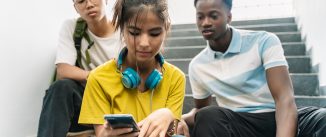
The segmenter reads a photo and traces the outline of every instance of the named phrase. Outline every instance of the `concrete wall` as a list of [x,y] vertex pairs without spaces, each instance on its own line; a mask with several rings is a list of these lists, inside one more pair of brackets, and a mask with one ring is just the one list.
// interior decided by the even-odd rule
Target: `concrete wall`
[[326,47],[326,41],[325,37],[326,29],[325,25],[326,23],[326,7],[325,9],[326,1],[324,0],[315,0],[311,1],[303,0],[294,0],[293,2],[296,19],[299,27],[300,28],[304,38],[306,39],[306,45],[308,46],[308,50],[312,52],[311,53],[313,58],[313,65],[317,67],[318,70],[319,68],[319,76],[321,91],[322,94],[326,95],[326,53],[325,55]]

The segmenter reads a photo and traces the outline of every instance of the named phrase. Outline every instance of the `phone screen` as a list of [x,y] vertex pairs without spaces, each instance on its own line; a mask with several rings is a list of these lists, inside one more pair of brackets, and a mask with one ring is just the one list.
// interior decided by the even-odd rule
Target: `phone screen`
[[136,123],[133,117],[131,116],[133,115],[127,114],[106,114],[108,115],[104,115],[104,119],[107,120],[113,129],[120,128],[133,128],[133,131],[131,132],[138,132],[139,130],[139,128]]

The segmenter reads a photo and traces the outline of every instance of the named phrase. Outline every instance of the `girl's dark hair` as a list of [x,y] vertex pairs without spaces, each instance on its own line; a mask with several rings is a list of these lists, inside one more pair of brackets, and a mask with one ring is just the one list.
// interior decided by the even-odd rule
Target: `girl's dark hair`
[[[222,2],[226,5],[229,10],[233,9],[232,8],[232,0],[222,0]],[[196,5],[199,0],[194,0],[194,5],[196,8]]]
[[169,29],[170,22],[166,0],[117,0],[114,9],[113,19],[112,20],[116,30],[120,28],[120,31],[123,32],[123,29],[126,24],[130,22],[133,17],[137,17],[135,19],[135,23],[136,23],[140,15],[145,13],[142,12],[148,12],[149,10],[156,14],[159,19],[164,23],[166,31],[167,30]]

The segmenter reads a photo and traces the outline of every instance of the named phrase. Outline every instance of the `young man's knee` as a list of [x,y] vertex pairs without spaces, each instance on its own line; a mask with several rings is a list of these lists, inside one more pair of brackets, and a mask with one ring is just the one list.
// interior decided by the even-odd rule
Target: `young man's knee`
[[321,128],[323,128],[323,129],[326,134],[326,108],[321,108],[315,113],[318,113],[317,118],[319,119],[318,123],[319,123]]
[[318,114],[319,113],[317,117],[318,119],[318,121],[315,121],[316,123],[315,122],[316,126],[314,132],[315,132],[314,135],[316,137],[324,137],[326,134],[326,109],[322,108],[323,109],[318,110]]
[[221,119],[225,119],[227,118],[227,114],[226,114],[228,110],[224,108],[216,106],[208,106],[204,108],[203,108],[196,113],[196,122],[197,120],[200,121],[209,121]]
[[49,93],[47,94],[57,94],[62,95],[60,94],[66,95],[64,94],[69,94],[74,91],[74,89],[78,88],[78,86],[79,86],[77,82],[71,79],[60,79],[62,80],[58,80],[53,83],[49,88],[47,92]]

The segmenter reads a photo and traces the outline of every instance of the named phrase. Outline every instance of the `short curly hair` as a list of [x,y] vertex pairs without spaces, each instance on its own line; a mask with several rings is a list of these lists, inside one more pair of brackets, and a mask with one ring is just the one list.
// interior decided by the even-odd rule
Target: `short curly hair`
[[[232,8],[232,0],[222,0],[225,5],[226,5],[229,10],[233,9]],[[194,5],[196,8],[196,5],[199,0],[194,0]]]

